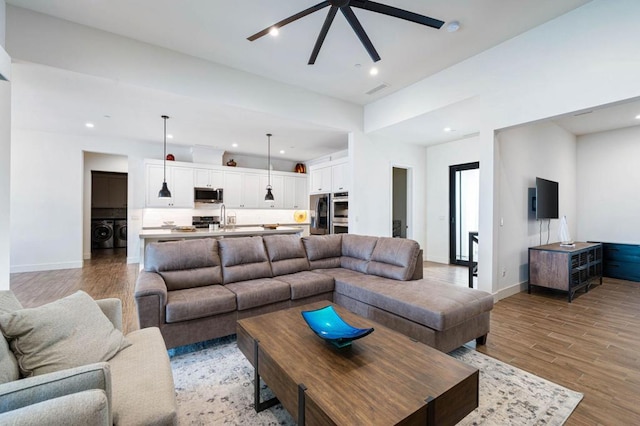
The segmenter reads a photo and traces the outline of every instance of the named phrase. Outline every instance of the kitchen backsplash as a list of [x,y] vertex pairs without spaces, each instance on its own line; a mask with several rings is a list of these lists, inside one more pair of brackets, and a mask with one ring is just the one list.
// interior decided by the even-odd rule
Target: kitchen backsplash
[[[215,208],[179,209],[160,209],[148,208],[143,210],[142,228],[146,228],[161,227],[165,221],[173,221],[176,226],[187,226],[192,224],[192,216],[216,216],[220,215],[220,207]],[[271,224],[295,224],[294,213],[298,210],[272,209],[226,209],[227,216],[231,212],[235,213],[238,226]],[[307,220],[304,222],[308,224],[308,210],[307,213]]]

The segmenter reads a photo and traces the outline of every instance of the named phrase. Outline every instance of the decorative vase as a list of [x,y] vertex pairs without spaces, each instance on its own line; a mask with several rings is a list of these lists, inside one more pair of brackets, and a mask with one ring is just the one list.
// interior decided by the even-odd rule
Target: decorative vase
[[228,166],[232,167],[236,167],[237,163],[233,160],[235,159],[231,159],[225,164]]

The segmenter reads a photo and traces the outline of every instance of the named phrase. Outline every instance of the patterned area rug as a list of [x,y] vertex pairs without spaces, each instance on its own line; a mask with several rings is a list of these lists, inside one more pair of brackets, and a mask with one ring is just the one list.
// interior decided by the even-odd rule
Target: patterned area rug
[[[295,425],[294,419],[279,405],[257,414],[253,407],[253,368],[237,347],[234,336],[210,341],[169,350],[177,394],[179,425]],[[467,416],[459,425],[562,425],[570,415],[582,398],[582,394],[570,390],[463,346],[449,354],[454,357],[480,370],[480,406]],[[263,398],[269,398],[269,390],[263,387]]]

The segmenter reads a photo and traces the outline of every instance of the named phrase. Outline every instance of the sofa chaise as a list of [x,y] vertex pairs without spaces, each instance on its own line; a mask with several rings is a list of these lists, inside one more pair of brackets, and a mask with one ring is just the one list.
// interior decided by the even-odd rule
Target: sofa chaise
[[447,352],[473,339],[484,344],[489,328],[490,312],[493,306],[493,297],[487,292],[422,279],[422,250],[414,240],[347,234],[336,234],[323,236],[270,235],[259,237],[184,240],[148,244],[145,255],[145,267],[136,281],[135,294],[140,327],[158,327],[168,348],[189,344],[235,333],[238,319],[322,300],[335,303],[442,351]]

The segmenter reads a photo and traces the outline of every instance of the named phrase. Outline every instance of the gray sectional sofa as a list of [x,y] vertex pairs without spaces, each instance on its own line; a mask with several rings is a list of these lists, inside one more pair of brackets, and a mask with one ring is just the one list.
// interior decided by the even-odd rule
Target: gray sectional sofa
[[235,333],[238,319],[321,300],[330,301],[442,351],[447,352],[473,339],[483,344],[489,331],[489,319],[494,299],[489,293],[422,279],[422,250],[414,240],[344,234],[323,236],[274,235],[225,239],[202,239],[148,244],[145,256],[145,270],[140,272],[135,290],[140,327],[159,327],[168,348],[206,340]]

